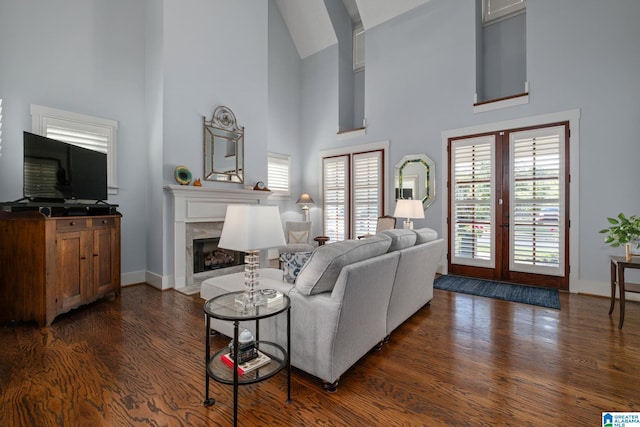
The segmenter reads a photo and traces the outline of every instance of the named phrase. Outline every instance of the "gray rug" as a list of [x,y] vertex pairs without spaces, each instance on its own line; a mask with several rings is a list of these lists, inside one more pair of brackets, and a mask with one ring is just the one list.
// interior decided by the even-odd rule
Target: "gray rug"
[[554,289],[550,289],[519,285],[515,285],[507,283],[449,275],[442,275],[434,280],[434,288],[444,290],[486,297],[556,309],[560,309],[559,292]]

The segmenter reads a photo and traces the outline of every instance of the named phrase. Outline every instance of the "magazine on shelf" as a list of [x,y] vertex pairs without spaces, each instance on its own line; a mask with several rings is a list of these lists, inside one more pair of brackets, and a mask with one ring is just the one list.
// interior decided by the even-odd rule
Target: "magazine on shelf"
[[[243,363],[239,363],[238,370],[239,375],[243,375],[259,368],[267,364],[271,361],[271,358],[262,352],[258,351],[258,356],[254,358]],[[233,356],[230,353],[226,353],[220,356],[223,363],[230,367],[234,366]]]

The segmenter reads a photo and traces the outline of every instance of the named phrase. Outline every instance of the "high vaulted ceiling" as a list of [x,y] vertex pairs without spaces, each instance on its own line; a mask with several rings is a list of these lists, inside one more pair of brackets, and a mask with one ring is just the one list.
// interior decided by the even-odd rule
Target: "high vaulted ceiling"
[[[275,0],[301,58],[305,58],[318,52],[336,43],[337,39],[323,0]],[[365,31],[429,1],[429,0],[343,0],[347,11],[352,17],[356,16],[353,7],[354,1]]]

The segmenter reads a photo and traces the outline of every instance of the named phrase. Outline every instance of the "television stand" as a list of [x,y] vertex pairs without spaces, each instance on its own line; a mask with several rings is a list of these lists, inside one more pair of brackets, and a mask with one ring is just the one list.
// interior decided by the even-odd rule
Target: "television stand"
[[[3,203],[0,212],[0,284],[0,324],[15,321],[35,321],[41,326],[50,325],[56,316],[111,294],[119,295],[121,286],[121,216],[112,205],[99,209],[114,209],[114,214],[96,214],[93,210],[81,215],[70,215],[73,211],[66,206],[58,206],[29,203]],[[61,211],[65,215],[57,215]]]

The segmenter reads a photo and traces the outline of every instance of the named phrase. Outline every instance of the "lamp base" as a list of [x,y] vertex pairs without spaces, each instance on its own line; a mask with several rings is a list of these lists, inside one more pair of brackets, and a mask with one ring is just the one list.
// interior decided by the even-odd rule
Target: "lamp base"
[[257,271],[259,267],[259,260],[260,250],[252,250],[245,253],[245,291],[236,297],[235,300],[236,305],[244,309],[258,306],[266,304],[267,302],[266,298],[259,292],[257,288],[259,284],[258,278],[259,274]]
[[404,221],[404,225],[403,228],[408,230],[412,230],[413,228],[413,222],[409,219],[408,219]]

